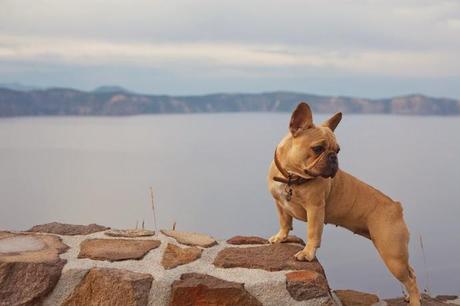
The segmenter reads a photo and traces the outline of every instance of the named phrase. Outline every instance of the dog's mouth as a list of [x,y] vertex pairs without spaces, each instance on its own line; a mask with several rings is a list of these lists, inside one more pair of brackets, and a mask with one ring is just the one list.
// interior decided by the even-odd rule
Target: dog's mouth
[[332,166],[334,167],[329,167],[320,173],[318,173],[312,170],[308,169],[304,169],[304,173],[312,177],[318,177],[320,176],[324,178],[334,178],[338,170],[338,166]]
[[334,178],[338,170],[338,167],[334,167],[336,168],[331,169],[321,176],[323,176],[325,178]]

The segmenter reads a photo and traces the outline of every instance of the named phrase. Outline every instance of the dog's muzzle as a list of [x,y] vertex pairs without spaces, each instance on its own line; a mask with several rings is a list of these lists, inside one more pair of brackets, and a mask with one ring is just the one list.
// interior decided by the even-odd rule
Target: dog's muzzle
[[331,178],[335,177],[339,167],[338,162],[337,154],[334,152],[332,152],[328,154],[327,159],[327,168],[323,172],[321,176],[326,178],[331,177]]

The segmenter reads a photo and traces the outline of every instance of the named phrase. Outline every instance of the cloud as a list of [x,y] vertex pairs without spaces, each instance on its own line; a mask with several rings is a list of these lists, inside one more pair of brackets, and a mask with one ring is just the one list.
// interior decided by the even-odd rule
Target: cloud
[[[360,48],[396,49],[433,48],[451,46],[459,46],[459,41],[448,30],[447,20],[460,18],[460,1],[434,0],[430,1],[362,0],[355,1],[339,0],[312,1],[304,0],[287,0],[283,1],[253,0],[249,3],[242,0],[225,1],[205,0],[137,0],[133,1],[121,0],[71,0],[67,1],[53,0],[3,0],[0,4],[0,29],[5,33],[20,35],[47,36],[127,41],[176,42],[238,42],[255,43],[311,45],[349,50]],[[433,39],[442,44],[432,44]]]
[[263,68],[266,74],[266,68],[280,68],[284,67],[324,69],[340,72],[346,72],[356,74],[373,74],[407,76],[419,76],[420,74],[443,77],[456,75],[460,68],[460,62],[456,61],[457,55],[438,51],[419,51],[362,50],[351,52],[338,52],[325,50],[315,47],[294,46],[279,44],[211,43],[213,42],[183,43],[151,43],[129,42],[115,42],[95,40],[25,37],[0,35],[0,60],[60,63],[72,63],[80,65],[92,65],[111,64],[123,66],[168,67],[176,70],[184,65],[196,68],[219,68],[250,69]]
[[[279,83],[279,78],[338,78],[345,77],[442,78],[459,77],[460,63],[457,58],[460,51],[460,0],[359,0],[355,1],[343,0],[287,0],[281,1],[259,0],[248,1],[182,0],[67,0],[0,0],[0,61],[7,64],[0,68],[0,82],[13,75],[22,76],[56,68],[59,72],[72,69],[73,73],[87,67],[110,67],[118,69],[121,73],[138,69],[152,69],[168,76],[170,82],[185,77],[223,79],[230,77],[260,78]],[[17,73],[11,73],[16,65]],[[100,83],[108,82],[101,78]]]

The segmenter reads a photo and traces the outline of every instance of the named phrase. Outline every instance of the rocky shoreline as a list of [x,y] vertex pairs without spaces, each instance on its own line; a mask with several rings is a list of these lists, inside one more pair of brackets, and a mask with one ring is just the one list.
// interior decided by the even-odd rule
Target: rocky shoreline
[[[349,290],[331,290],[323,268],[318,261],[302,262],[294,260],[293,255],[302,248],[304,243],[300,238],[293,236],[284,244],[269,245],[265,238],[250,236],[236,236],[224,241],[218,241],[207,235],[169,230],[154,235],[148,231],[112,231],[108,228],[94,224],[85,226],[55,223],[36,226],[25,232],[0,231],[0,305],[185,305],[396,305],[408,305],[401,299],[380,300],[376,295]],[[434,299],[424,295],[423,305],[460,305],[460,299],[455,296],[440,296]]]

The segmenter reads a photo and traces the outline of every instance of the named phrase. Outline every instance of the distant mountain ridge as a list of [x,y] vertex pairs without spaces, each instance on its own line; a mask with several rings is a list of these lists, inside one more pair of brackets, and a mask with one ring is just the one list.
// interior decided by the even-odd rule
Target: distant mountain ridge
[[112,86],[106,86],[89,92],[66,88],[52,88],[39,90],[35,89],[25,91],[6,88],[0,88],[0,117],[27,116],[117,116],[144,114],[180,113],[250,112],[286,112],[291,111],[299,101],[307,101],[315,112],[328,113],[339,111],[346,113],[384,114],[427,115],[460,115],[460,100],[445,98],[434,98],[418,94],[382,99],[369,99],[338,96],[323,96],[292,92],[272,92],[252,94],[237,93],[231,94],[219,93],[215,94],[188,96],[153,95],[132,93],[120,87]]
[[2,88],[20,91],[26,91],[44,89],[36,86],[26,85],[20,83],[14,82],[10,83],[0,83],[0,88]]
[[103,85],[105,86],[100,86],[94,89],[92,92],[97,93],[114,93],[118,92],[125,93],[134,93],[120,86],[113,85]]

